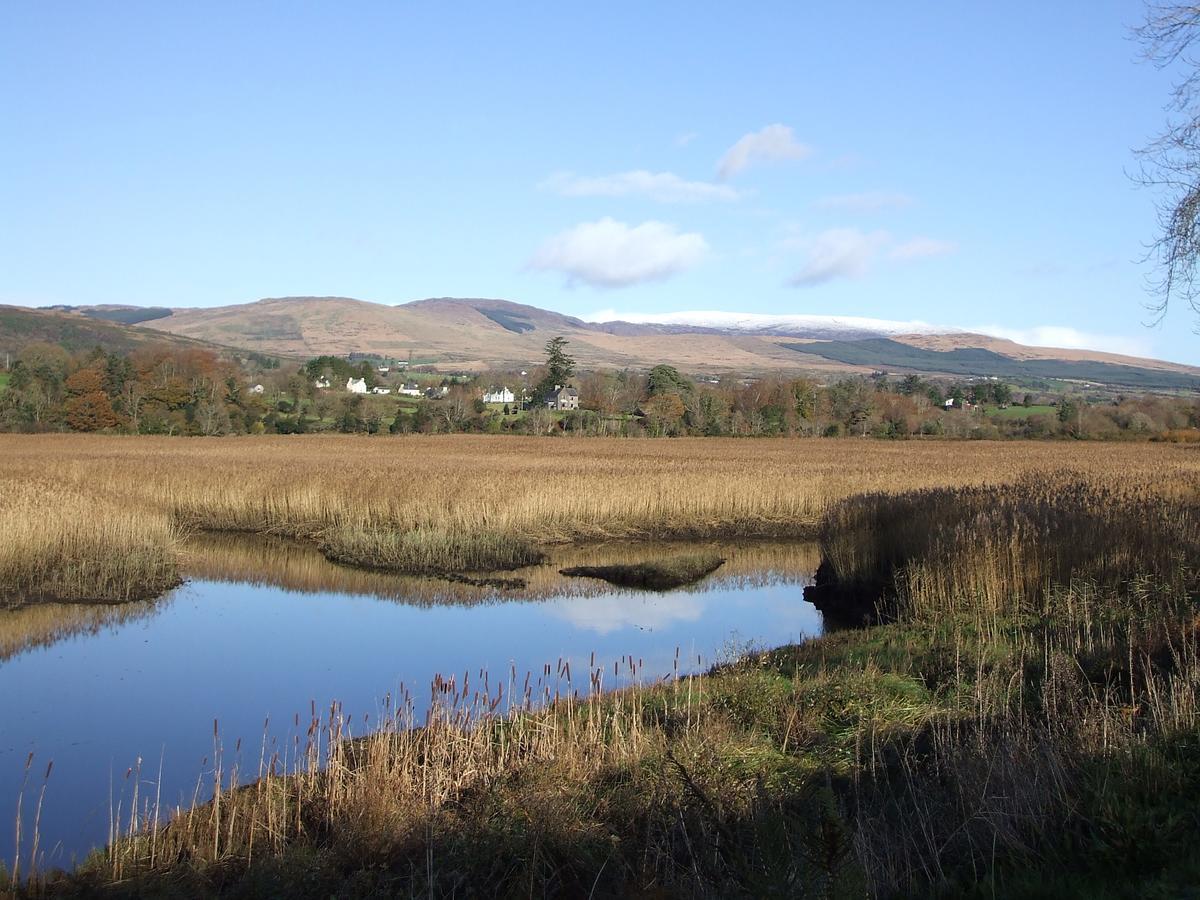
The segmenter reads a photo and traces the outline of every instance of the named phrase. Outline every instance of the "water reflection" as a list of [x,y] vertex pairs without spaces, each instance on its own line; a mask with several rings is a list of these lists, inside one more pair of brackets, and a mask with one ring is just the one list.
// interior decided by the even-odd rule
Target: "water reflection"
[[36,648],[47,647],[64,640],[96,634],[105,629],[115,628],[154,614],[158,607],[158,601],[141,601],[115,605],[42,603],[8,609],[0,609],[0,662],[7,661],[20,654]]
[[606,635],[618,630],[631,627],[646,631],[698,620],[704,611],[704,601],[699,594],[671,593],[658,596],[632,595],[615,595],[606,603],[581,602],[576,598],[564,598],[548,601],[548,612],[580,629]]
[[[728,560],[714,575],[687,589],[658,594],[616,589],[601,581],[561,578],[559,567],[610,563],[696,549],[694,545],[605,545],[557,550],[546,564],[518,572],[528,588],[515,592],[363,572],[332,565],[311,548],[283,541],[227,536],[198,538],[185,551],[188,584],[157,602],[120,607],[34,607],[0,612],[0,856],[11,862],[15,804],[28,753],[35,753],[35,772],[55,761],[41,819],[42,847],[54,848],[50,861],[64,866],[107,837],[110,777],[118,799],[138,758],[155,783],[161,758],[163,803],[187,802],[213,750],[213,722],[218,720],[225,748],[244,742],[242,771],[254,771],[263,739],[285,744],[296,713],[306,722],[310,707],[325,708],[336,699],[357,722],[376,721],[383,695],[426,697],[434,675],[490,671],[495,682],[568,659],[577,673],[632,657],[647,680],[671,674],[677,649],[686,668],[710,663],[731,640],[775,645],[820,632],[820,616],[801,596],[818,562],[815,548],[806,545],[753,543],[712,547]],[[157,789],[144,783],[142,797]]]
[[610,542],[551,548],[544,563],[503,574],[524,582],[524,588],[507,590],[435,579],[398,576],[331,564],[314,546],[281,538],[250,535],[200,533],[185,545],[181,559],[186,573],[196,579],[270,585],[301,593],[331,592],[369,596],[417,605],[465,604],[569,596],[598,596],[614,594],[614,587],[597,579],[562,577],[558,571],[565,567],[636,562],[652,558],[710,550],[725,558],[724,566],[689,590],[715,590],[737,585],[762,585],[774,583],[809,584],[821,558],[816,544],[772,541],[749,541],[733,544],[714,542]]

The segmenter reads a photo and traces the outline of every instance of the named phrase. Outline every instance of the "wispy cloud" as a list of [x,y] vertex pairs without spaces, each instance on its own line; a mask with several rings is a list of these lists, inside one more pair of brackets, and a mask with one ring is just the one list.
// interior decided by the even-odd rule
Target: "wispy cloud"
[[709,246],[701,233],[680,233],[674,225],[651,220],[633,227],[607,217],[594,222],[582,223],[545,241],[528,264],[532,269],[560,271],[566,275],[569,283],[583,282],[600,288],[617,288],[645,282],[662,280],[698,264],[708,254]]
[[1101,334],[1083,331],[1070,326],[1044,325],[1016,328],[998,325],[980,325],[967,330],[1017,342],[1024,345],[1033,346],[1102,351],[1126,355],[1148,357],[1153,353],[1151,341],[1144,338]]
[[691,131],[677,135],[674,142],[677,147],[684,147],[690,144],[699,136],[698,132]]
[[874,258],[890,239],[886,232],[878,231],[867,233],[853,228],[836,228],[824,231],[809,240],[802,239],[792,242],[803,250],[806,258],[802,267],[788,282],[791,286],[810,287],[839,278],[857,278],[865,274]]
[[603,176],[583,176],[568,172],[555,173],[538,186],[567,197],[614,197],[642,195],[661,202],[733,201],[739,198],[739,192],[727,185],[698,181],[688,181],[671,172],[650,172],[643,169]]
[[903,261],[930,258],[945,255],[954,252],[958,246],[953,242],[926,237],[915,237],[894,245],[889,252],[889,257],[894,260]]
[[800,269],[786,284],[797,287],[812,287],[838,278],[859,278],[866,274],[880,257],[896,262],[906,262],[947,254],[955,249],[954,243],[925,237],[915,237],[898,242],[889,232],[883,230],[865,231],[856,228],[841,227],[826,230],[810,236],[802,235],[790,238],[782,243],[787,251],[799,251],[803,261]]
[[718,163],[718,177],[723,180],[733,177],[751,165],[760,162],[804,159],[812,154],[812,149],[798,141],[790,127],[780,124],[771,124],[756,132],[749,133],[740,138],[723,156]]
[[904,193],[873,191],[829,196],[818,199],[814,204],[817,209],[849,213],[872,214],[911,206],[914,202],[912,197]]

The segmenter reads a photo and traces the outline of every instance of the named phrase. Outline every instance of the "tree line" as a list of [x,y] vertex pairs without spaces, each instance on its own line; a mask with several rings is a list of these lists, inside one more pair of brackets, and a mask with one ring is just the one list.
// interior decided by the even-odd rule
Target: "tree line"
[[[562,340],[548,342],[546,365],[524,376],[514,371],[465,376],[404,375],[444,386],[436,399],[348,394],[342,387],[349,376],[392,385],[369,364],[322,356],[297,368],[270,368],[253,359],[226,359],[206,350],[149,348],[123,353],[100,350],[73,355],[57,345],[36,343],[23,348],[0,385],[0,431],[95,431],[175,435],[335,432],[376,434],[457,432],[650,436],[843,436],[889,438],[1081,438],[1200,439],[1200,405],[1195,398],[1156,396],[1091,396],[1023,391],[998,380],[946,381],[911,375],[822,379],[778,375],[759,378],[690,378],[667,364],[646,371],[597,371],[578,374]],[[580,391],[580,409],[566,412],[549,409],[544,400],[556,386],[569,383]],[[508,385],[522,399],[506,405],[483,403],[482,394],[492,385]],[[316,386],[321,376],[330,377],[330,390]]]

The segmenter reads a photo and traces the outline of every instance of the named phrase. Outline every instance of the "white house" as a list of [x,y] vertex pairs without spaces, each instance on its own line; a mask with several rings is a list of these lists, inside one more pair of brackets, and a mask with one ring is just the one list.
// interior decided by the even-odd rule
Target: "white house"
[[953,408],[955,404],[955,400],[951,397],[946,399],[943,404],[945,409],[949,409]]
[[486,392],[482,398],[483,402],[488,403],[506,404],[514,402],[515,398],[514,393],[506,387],[498,389],[493,386],[490,391]]
[[365,378],[351,378],[347,380],[346,391],[356,394],[367,394],[367,388]]
[[418,384],[414,382],[405,382],[397,391],[398,394],[406,396],[418,397],[422,396],[422,392]]
[[318,388],[324,389],[328,389],[330,387],[330,383],[327,377],[321,376],[314,381],[314,386]]
[[372,389],[372,393],[376,395],[386,395],[391,393],[391,389],[378,386]]
[[255,384],[249,389],[249,393],[254,394],[263,394],[265,390],[263,384]]

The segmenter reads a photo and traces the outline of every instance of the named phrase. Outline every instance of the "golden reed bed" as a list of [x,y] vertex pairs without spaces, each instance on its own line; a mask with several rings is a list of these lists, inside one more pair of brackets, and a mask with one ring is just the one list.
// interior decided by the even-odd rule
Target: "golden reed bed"
[[1132,478],[1170,491],[1194,490],[1200,476],[1200,452],[1179,446],[1147,444],[875,441],[808,439],[555,439],[455,435],[370,438],[355,436],[285,436],[203,439],[70,435],[0,436],[0,593],[9,603],[25,599],[128,599],[157,592],[174,577],[174,549],[180,529],[237,530],[311,538],[336,546],[338,541],[417,530],[439,538],[495,535],[536,544],[612,539],[698,538],[811,534],[830,503],[867,492],[1012,482],[1024,476],[1069,471],[1093,479]]

